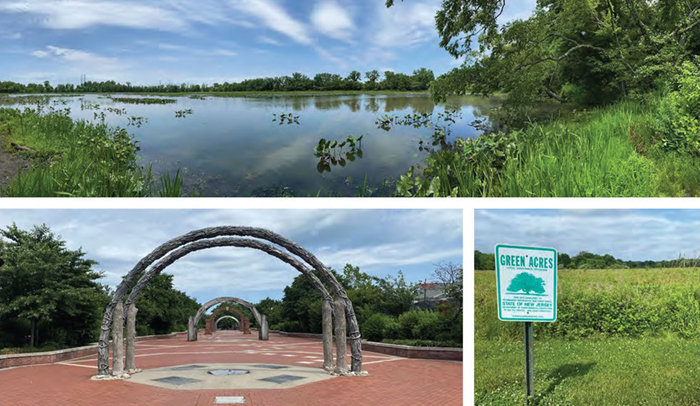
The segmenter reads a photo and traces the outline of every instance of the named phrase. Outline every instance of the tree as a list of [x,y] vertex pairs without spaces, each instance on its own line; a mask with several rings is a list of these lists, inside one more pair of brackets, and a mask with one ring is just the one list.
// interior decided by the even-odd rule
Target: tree
[[[2,261],[0,268],[0,317],[5,321],[16,319],[29,319],[30,346],[37,346],[43,341],[50,341],[59,346],[81,345],[94,340],[97,336],[101,313],[108,300],[106,287],[96,281],[104,275],[92,269],[98,262],[86,258],[83,250],[69,250],[60,236],[54,235],[46,225],[34,226],[31,231],[21,230],[14,223],[5,230],[0,230],[0,257]],[[15,345],[22,341],[22,334],[18,330],[13,337],[4,337],[8,341],[12,341]],[[44,329],[45,336],[38,333]]]
[[506,291],[511,292],[517,292],[522,291],[529,295],[531,291],[540,294],[545,292],[545,284],[544,280],[533,275],[527,272],[523,272],[516,275],[516,277],[512,279],[510,284]]
[[377,70],[373,70],[371,71],[365,72],[365,76],[367,80],[366,85],[367,89],[371,90],[375,90],[377,87],[377,82],[380,76],[380,74]]
[[453,321],[462,312],[463,306],[463,268],[461,264],[457,264],[450,262],[441,262],[436,265],[436,267],[433,273],[433,277],[439,282],[445,285],[445,294],[449,299],[454,310],[453,313]]
[[144,289],[136,303],[138,310],[136,321],[136,327],[139,335],[166,334],[175,331],[182,331],[186,329],[189,317],[195,314],[201,305],[195,300],[173,287],[173,275],[161,273],[154,277]]
[[[508,93],[510,101],[521,104],[546,97],[562,102],[571,100],[582,103],[605,103],[630,94],[646,93],[654,90],[700,50],[700,0],[670,0],[653,2],[645,0],[539,0],[532,17],[499,25],[498,20],[505,8],[506,0],[444,0],[435,20],[441,47],[457,58],[465,58],[465,64],[437,79],[432,89],[434,98],[443,99],[449,94],[469,92],[485,94],[501,91]],[[393,6],[393,0],[389,0],[386,6]]]

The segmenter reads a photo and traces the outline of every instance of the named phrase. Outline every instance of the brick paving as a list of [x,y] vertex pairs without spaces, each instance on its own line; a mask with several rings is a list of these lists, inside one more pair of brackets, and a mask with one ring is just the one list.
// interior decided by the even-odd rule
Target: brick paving
[[[0,370],[0,406],[134,406],[138,405],[169,406],[196,406],[213,405],[216,396],[245,396],[245,405],[286,405],[383,406],[431,405],[441,406],[462,405],[462,362],[410,359],[363,351],[364,370],[370,372],[368,377],[342,377],[285,389],[215,390],[172,390],[134,383],[128,380],[94,381],[89,378],[96,374],[96,354],[55,364],[22,367]],[[258,341],[256,335],[244,335],[236,331],[218,331],[210,337],[200,334],[197,342],[187,342],[185,336],[168,339],[158,339],[136,342],[136,364],[138,368],[146,369],[197,363],[269,363],[321,368],[322,362],[322,346],[319,340],[287,337],[270,334],[270,341]]]

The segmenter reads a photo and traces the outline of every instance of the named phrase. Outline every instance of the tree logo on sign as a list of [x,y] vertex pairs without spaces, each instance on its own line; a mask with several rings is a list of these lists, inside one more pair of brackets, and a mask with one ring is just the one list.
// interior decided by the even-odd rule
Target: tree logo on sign
[[526,294],[530,294],[531,291],[537,294],[543,294],[545,291],[545,283],[542,278],[538,278],[532,274],[527,272],[523,272],[518,274],[512,279],[508,288],[507,289],[508,292],[518,292],[522,291]]

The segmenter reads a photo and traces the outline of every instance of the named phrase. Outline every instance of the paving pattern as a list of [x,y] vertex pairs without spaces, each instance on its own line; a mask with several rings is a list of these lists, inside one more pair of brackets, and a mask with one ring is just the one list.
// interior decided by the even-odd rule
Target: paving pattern
[[[191,373],[202,373],[208,364],[233,365],[245,364],[251,368],[268,369],[271,377],[275,376],[283,382],[268,384],[286,386],[279,389],[206,389],[186,390],[146,385],[136,382],[140,373],[135,375],[133,380],[94,381],[89,379],[97,372],[95,355],[52,364],[12,368],[0,370],[0,406],[94,406],[99,405],[122,406],[148,405],[157,406],[197,406],[241,403],[242,398],[245,405],[309,405],[359,406],[462,405],[462,362],[409,359],[363,351],[363,369],[369,372],[369,376],[357,377],[342,377],[306,383],[297,379],[300,374],[289,372],[295,369],[321,368],[323,360],[321,341],[312,339],[284,337],[271,333],[269,341],[261,341],[237,331],[218,331],[209,337],[200,334],[197,342],[187,342],[184,336],[167,339],[155,339],[136,343],[136,366],[144,370],[167,369],[167,377],[193,379]],[[226,379],[237,379],[235,375]]]

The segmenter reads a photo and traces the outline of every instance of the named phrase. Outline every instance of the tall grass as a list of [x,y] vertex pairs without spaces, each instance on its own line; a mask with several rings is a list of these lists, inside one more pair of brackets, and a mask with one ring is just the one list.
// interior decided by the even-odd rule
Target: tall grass
[[182,180],[178,171],[173,180],[168,174],[158,180],[153,178],[150,167],[146,168],[139,164],[137,156],[138,144],[124,129],[108,127],[104,122],[91,123],[83,120],[73,121],[69,116],[69,110],[43,112],[39,107],[36,111],[28,108],[22,111],[15,109],[0,109],[0,125],[6,134],[2,139],[5,149],[12,142],[29,147],[33,165],[30,170],[18,173],[17,177],[2,192],[2,196],[31,197],[129,197],[152,196],[180,196],[182,192]]
[[406,196],[517,197],[628,197],[693,196],[700,195],[700,161],[695,156],[662,150],[655,143],[654,102],[646,105],[639,102],[625,101],[613,106],[579,114],[574,119],[560,120],[541,125],[533,124],[522,130],[482,136],[475,140],[459,140],[453,149],[432,154],[421,171],[409,171],[398,185],[398,194]]
[[[700,268],[677,268],[669,269],[562,270],[559,274],[557,321],[552,323],[536,323],[535,332],[538,337],[577,339],[589,337],[621,337],[664,336],[671,335],[683,338],[700,338]],[[475,335],[478,339],[516,341],[522,338],[522,324],[498,321],[497,313],[495,271],[481,271],[475,273]]]

